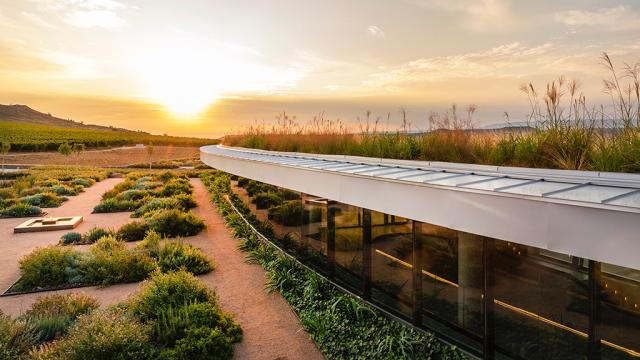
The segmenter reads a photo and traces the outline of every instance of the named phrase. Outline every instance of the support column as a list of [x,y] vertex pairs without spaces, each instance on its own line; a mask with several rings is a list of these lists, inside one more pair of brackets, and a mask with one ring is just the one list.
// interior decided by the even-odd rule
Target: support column
[[483,351],[484,359],[494,359],[495,355],[495,334],[494,311],[494,300],[495,296],[494,291],[495,278],[494,271],[495,245],[495,240],[491,238],[483,238],[483,273],[484,271],[483,298]]
[[362,293],[365,300],[371,300],[371,285],[372,263],[372,227],[371,210],[362,208],[362,233],[363,237],[362,268]]
[[329,277],[332,278],[335,273],[335,242],[336,226],[335,222],[336,206],[336,202],[329,200],[327,203],[327,256],[329,269],[327,269]]
[[601,352],[601,336],[599,328],[601,308],[600,310],[601,263],[590,259],[588,262],[589,267],[588,284],[588,303],[589,320],[588,329],[588,358],[591,360],[599,360]]
[[412,221],[412,232],[413,254],[412,261],[413,265],[412,272],[412,315],[413,325],[420,326],[422,322],[422,270],[423,266],[422,245],[422,240],[420,236],[417,236],[420,224],[418,221]]

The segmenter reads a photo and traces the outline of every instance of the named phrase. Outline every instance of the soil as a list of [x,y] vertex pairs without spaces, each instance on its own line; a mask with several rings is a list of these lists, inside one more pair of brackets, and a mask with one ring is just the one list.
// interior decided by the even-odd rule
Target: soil
[[[109,166],[116,167],[139,163],[148,163],[149,158],[145,148],[123,147],[119,148],[96,150],[88,150],[82,153],[77,158],[75,154],[66,157],[56,152],[36,152],[12,153],[6,156],[6,164],[37,165],[73,165],[98,166]],[[199,156],[199,147],[154,146],[154,152],[151,158],[153,162],[157,161],[194,158]]]

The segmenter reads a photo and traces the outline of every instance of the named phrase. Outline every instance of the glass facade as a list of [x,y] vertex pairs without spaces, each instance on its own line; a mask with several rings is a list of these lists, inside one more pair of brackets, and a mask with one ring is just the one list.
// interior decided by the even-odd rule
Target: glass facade
[[234,182],[232,189],[250,206],[260,220],[269,219],[278,235],[290,240],[292,252],[342,286],[393,314],[435,333],[474,354],[486,358],[538,359],[640,359],[640,271],[572,256],[403,218],[284,189],[273,188],[278,195],[274,206],[263,210],[245,187]]

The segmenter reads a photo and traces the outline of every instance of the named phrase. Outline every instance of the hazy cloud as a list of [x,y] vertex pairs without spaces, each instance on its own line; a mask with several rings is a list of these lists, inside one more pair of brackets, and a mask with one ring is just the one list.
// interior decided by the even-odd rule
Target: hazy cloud
[[598,50],[591,49],[568,51],[552,43],[547,43],[537,46],[528,46],[519,42],[498,46],[485,51],[449,56],[418,59],[370,75],[365,84],[380,87],[399,87],[412,83],[441,81],[455,79],[508,78],[524,78],[538,74],[560,74],[566,71],[592,71],[597,65]]
[[32,0],[39,4],[43,11],[59,13],[62,21],[68,24],[78,27],[85,28],[101,27],[102,28],[116,28],[123,25],[126,21],[121,17],[120,12],[129,8],[129,7],[119,1],[109,0]]
[[55,26],[54,26],[45,20],[39,15],[35,13],[31,12],[22,12],[21,15],[31,23],[42,27],[49,28],[55,28]]
[[385,38],[386,36],[385,32],[379,27],[375,25],[372,25],[368,26],[367,30],[370,36],[378,38]]
[[609,8],[601,8],[593,11],[583,10],[572,10],[555,13],[554,16],[555,20],[574,29],[581,27],[596,27],[600,29],[611,31],[636,30],[640,30],[640,13],[621,4],[620,6]]
[[475,31],[486,31],[503,30],[511,27],[516,24],[516,17],[512,10],[511,4],[509,0],[408,0],[411,2],[425,7],[434,8],[462,15],[461,19],[463,26]]

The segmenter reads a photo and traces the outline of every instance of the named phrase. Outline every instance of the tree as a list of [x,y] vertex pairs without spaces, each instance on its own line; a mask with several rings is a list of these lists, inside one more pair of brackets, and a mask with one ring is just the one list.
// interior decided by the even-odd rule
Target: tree
[[58,148],[58,152],[62,155],[66,157],[68,157],[72,152],[73,151],[71,146],[66,142],[63,142]]
[[150,170],[152,166],[152,162],[151,162],[154,151],[154,147],[152,142],[150,142],[146,147],[146,151],[148,156],[149,164],[149,168]]
[[2,156],[2,172],[4,172],[5,158],[5,157],[9,152],[11,148],[11,144],[7,142],[2,142],[2,144],[0,146],[0,153]]
[[85,151],[86,147],[85,147],[84,143],[74,143],[72,149],[72,150],[76,155],[76,165],[80,164],[79,163],[79,157],[82,152]]

